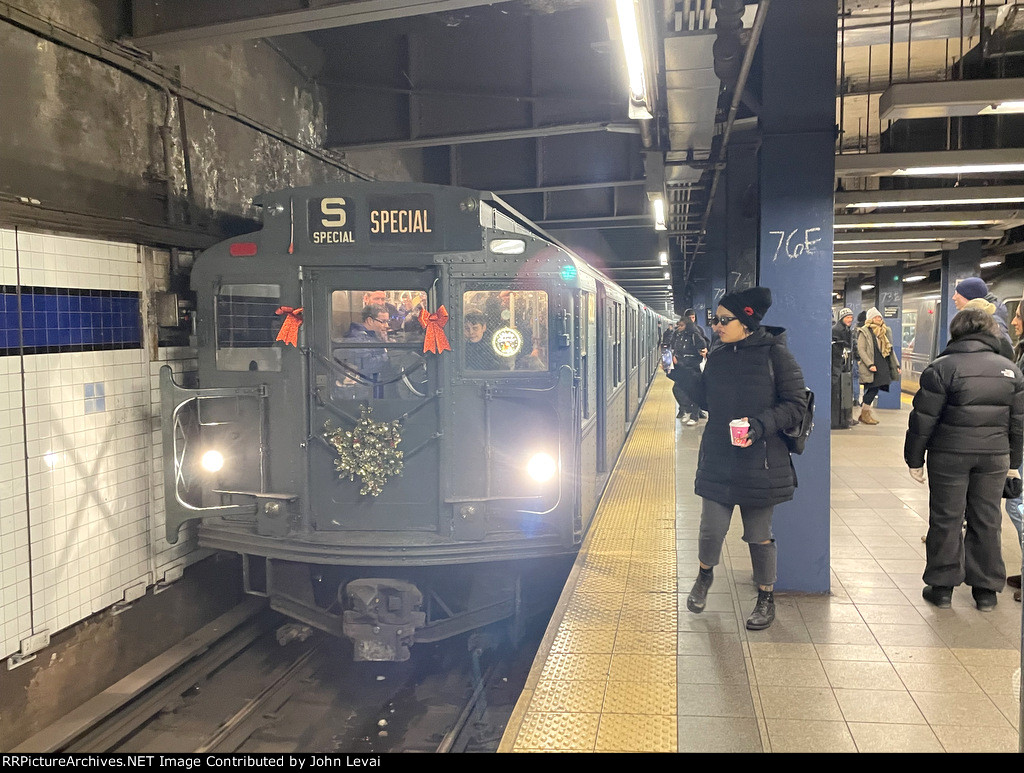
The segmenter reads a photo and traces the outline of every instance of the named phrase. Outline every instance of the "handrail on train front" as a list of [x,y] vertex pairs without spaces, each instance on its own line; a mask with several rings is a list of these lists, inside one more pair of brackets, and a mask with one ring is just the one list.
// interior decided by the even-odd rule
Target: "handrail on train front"
[[[160,386],[163,412],[170,420],[169,435],[164,436],[165,454],[170,449],[172,464],[164,466],[165,484],[174,493],[174,504],[189,516],[173,515],[169,506],[166,513],[165,534],[169,543],[176,543],[181,525],[187,521],[207,515],[253,515],[256,511],[256,504],[196,506],[182,498],[180,486],[184,479],[182,471],[184,456],[188,448],[188,434],[181,416],[184,408],[195,401],[198,419],[200,400],[231,397],[253,397],[259,399],[261,468],[260,473],[261,490],[265,490],[265,468],[266,386],[191,389],[178,384],[170,367],[166,365],[160,368]],[[179,428],[181,442],[179,446]]]

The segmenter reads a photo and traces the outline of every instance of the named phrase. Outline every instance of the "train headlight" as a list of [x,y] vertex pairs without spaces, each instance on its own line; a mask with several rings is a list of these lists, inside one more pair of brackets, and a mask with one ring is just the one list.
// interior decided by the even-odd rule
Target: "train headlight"
[[527,465],[527,471],[532,478],[539,482],[545,482],[551,479],[557,473],[557,464],[551,456],[545,453],[537,453],[529,461]]
[[202,455],[200,463],[204,470],[211,473],[220,471],[223,467],[224,463],[224,457],[219,451],[213,450],[209,450]]

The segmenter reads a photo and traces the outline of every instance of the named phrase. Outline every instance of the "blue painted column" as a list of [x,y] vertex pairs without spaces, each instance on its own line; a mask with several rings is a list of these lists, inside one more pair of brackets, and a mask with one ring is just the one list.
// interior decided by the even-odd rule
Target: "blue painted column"
[[[878,310],[882,313],[885,323],[892,329],[892,344],[898,361],[902,363],[902,279],[903,273],[901,265],[876,268],[875,289]],[[878,392],[877,407],[883,409],[900,409],[901,393],[899,376],[893,373],[894,379],[888,391]]]
[[775,302],[763,322],[787,328],[789,348],[801,366],[808,386],[815,392],[819,415],[803,456],[792,456],[799,483],[794,501],[777,506],[773,523],[778,546],[778,589],[818,593],[830,591],[830,465],[831,313],[833,235],[837,16],[834,3],[778,0],[770,4],[761,39],[762,90],[760,170],[759,284],[771,288]]
[[853,323],[856,327],[856,317],[863,308],[862,297],[862,291],[860,287],[861,281],[856,278],[851,278],[844,281],[844,305],[852,310],[855,318]]
[[948,327],[957,310],[952,300],[956,285],[963,278],[980,276],[980,265],[982,254],[982,243],[978,241],[961,242],[956,250],[943,251],[941,264],[940,293],[940,308],[939,315],[940,323],[938,352],[942,351],[948,341]]

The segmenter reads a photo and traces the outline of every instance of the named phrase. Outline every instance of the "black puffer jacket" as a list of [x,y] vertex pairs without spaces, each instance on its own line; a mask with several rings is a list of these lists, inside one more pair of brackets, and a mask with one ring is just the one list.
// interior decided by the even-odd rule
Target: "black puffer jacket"
[[[704,371],[693,380],[691,396],[710,415],[701,440],[695,486],[696,495],[724,504],[768,507],[792,499],[797,483],[789,452],[778,430],[795,426],[802,415],[804,381],[801,369],[785,345],[784,329],[762,327],[735,344],[719,344],[709,353]],[[729,421],[748,416],[755,442],[746,448],[731,445]]]
[[999,353],[1000,345],[995,337],[975,333],[953,341],[924,371],[919,380],[920,388],[915,396],[905,441],[904,458],[910,468],[923,468],[926,451],[977,454],[1010,454],[1010,468],[1021,467],[1024,438],[1024,379],[1019,369]]

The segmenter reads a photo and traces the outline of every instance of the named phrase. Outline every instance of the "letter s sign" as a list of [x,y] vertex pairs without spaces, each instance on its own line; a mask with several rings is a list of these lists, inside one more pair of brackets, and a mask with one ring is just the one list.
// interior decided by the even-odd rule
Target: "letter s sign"
[[345,227],[347,220],[347,214],[345,209],[346,199],[339,197],[321,199],[320,209],[322,214],[327,216],[321,219],[322,225],[327,228],[338,227]]

